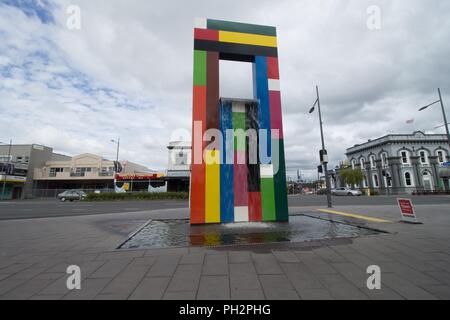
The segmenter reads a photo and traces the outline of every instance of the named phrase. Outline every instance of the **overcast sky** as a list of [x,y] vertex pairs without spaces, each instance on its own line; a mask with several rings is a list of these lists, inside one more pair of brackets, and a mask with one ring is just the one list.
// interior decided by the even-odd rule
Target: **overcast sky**
[[[38,143],[54,147],[55,151],[71,155],[88,152],[114,158],[116,149],[110,140],[120,135],[122,141],[121,158],[140,163],[154,169],[166,169],[168,158],[166,147],[176,129],[190,130],[192,109],[193,22],[195,17],[202,17],[277,26],[278,30],[280,69],[287,164],[289,175],[294,175],[298,167],[306,177],[314,178],[320,146],[320,137],[317,114],[309,115],[308,111],[315,99],[315,84],[320,85],[326,141],[332,163],[336,164],[345,158],[345,148],[390,133],[412,133],[415,129],[443,134],[444,129],[432,130],[443,123],[438,107],[419,114],[416,109],[437,99],[437,87],[441,87],[449,111],[450,95],[450,2],[445,0],[423,1],[413,0],[269,1],[234,1],[76,0],[0,0],[0,142],[13,138],[15,143]],[[246,63],[221,63],[221,92],[222,96],[251,97],[251,65]],[[66,8],[73,3],[81,8],[81,30],[68,30]],[[381,30],[372,30],[367,27],[367,8],[375,4],[381,11]],[[414,117],[414,125],[405,123]]]

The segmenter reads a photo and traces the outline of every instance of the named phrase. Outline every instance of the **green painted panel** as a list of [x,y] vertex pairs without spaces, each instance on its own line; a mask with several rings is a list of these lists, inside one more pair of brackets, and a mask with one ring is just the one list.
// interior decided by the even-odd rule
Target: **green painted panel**
[[[233,128],[235,130],[242,129],[245,133],[246,125],[246,118],[245,113],[241,112],[233,112],[232,114]],[[246,139],[242,139],[240,140],[235,137],[234,142],[234,149],[237,151],[245,151],[246,149]]]
[[272,146],[273,148],[275,143],[279,143],[279,157],[278,170],[274,177],[275,193],[275,197],[276,215],[277,217],[276,221],[281,222],[287,222],[289,219],[288,207],[287,196],[286,171],[285,161],[284,144],[284,139],[275,139],[275,137],[272,141]]
[[194,86],[206,86],[207,72],[207,52],[205,51],[194,50]]
[[207,21],[207,29],[217,30],[246,33],[263,35],[270,36],[276,36],[276,28],[271,26],[266,26],[251,24],[233,22],[217,20],[209,19]]
[[261,178],[261,190],[262,212],[262,217],[263,221],[275,221],[277,220],[275,203],[275,199],[274,178]]

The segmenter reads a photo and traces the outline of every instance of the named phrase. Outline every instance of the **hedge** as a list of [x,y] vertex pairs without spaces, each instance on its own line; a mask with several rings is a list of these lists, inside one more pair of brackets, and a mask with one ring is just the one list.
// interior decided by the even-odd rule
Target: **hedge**
[[188,193],[181,193],[169,192],[167,193],[99,193],[101,194],[92,193],[88,194],[84,201],[116,201],[139,200],[145,201],[158,200],[188,200]]

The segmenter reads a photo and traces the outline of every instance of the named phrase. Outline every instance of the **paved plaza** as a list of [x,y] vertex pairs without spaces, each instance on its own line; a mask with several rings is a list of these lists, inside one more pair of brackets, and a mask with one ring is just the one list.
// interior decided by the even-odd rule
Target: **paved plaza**
[[[401,224],[398,207],[393,205],[375,206],[337,206],[330,212],[323,211],[324,207],[290,207],[290,214],[303,214],[377,229],[389,232],[352,239],[335,239],[297,243],[251,245],[219,247],[196,247],[131,250],[116,250],[129,236],[150,219],[177,219],[188,218],[188,209],[176,208],[109,214],[0,221],[0,299],[239,299],[450,299],[450,209],[446,204],[416,205],[417,215],[424,225]],[[80,265],[83,280],[81,290],[68,291],[66,270],[69,265]],[[382,290],[367,290],[367,267],[377,264],[381,269]]]

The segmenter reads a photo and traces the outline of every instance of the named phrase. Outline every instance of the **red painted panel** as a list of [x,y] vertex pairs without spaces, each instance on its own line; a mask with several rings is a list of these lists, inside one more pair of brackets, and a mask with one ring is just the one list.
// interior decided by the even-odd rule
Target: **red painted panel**
[[268,71],[268,78],[271,79],[280,79],[279,74],[279,69],[278,58],[274,57],[267,57]]
[[281,96],[279,91],[270,91],[269,94],[270,113],[271,123],[271,129],[278,129],[279,131],[278,139],[283,139],[283,125],[282,121],[281,100]]
[[235,151],[234,177],[234,207],[248,207],[249,200],[248,191],[247,177],[248,173],[248,168],[247,164],[238,164],[237,160],[237,156],[238,152],[243,153],[245,158],[245,151]]
[[195,29],[194,32],[194,38],[198,40],[204,40],[215,41],[219,41],[219,31],[217,30],[199,29]]
[[261,222],[262,220],[262,215],[261,196],[261,192],[249,192],[249,218],[250,222]]
[[[191,220],[191,224],[205,224],[205,165],[203,160],[201,164],[195,164],[194,157],[194,149],[200,147],[196,145],[199,139],[194,139],[194,131],[192,141],[193,141],[192,164],[191,198],[190,204]],[[202,137],[206,129],[206,86],[194,86],[193,91],[193,129],[194,127],[194,121],[202,121]],[[204,143],[202,139],[201,146],[202,154],[203,156]]]

